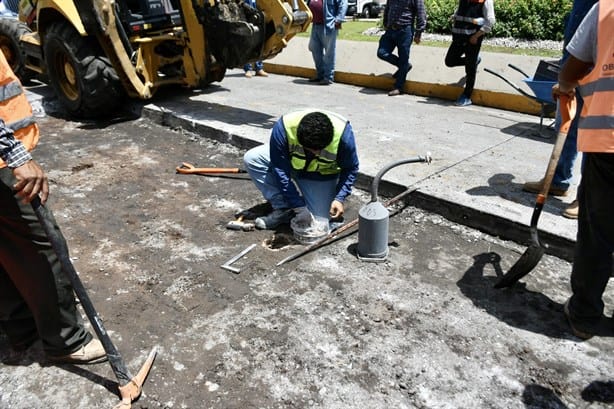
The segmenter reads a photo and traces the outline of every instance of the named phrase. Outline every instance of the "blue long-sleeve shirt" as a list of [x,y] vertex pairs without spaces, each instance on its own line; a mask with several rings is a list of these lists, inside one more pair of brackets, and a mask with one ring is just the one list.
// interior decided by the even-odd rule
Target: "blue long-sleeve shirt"
[[[338,177],[336,200],[343,202],[347,196],[351,194],[352,187],[355,183],[359,167],[359,163],[353,130],[348,121],[342,135],[337,154],[337,163],[341,170],[340,175],[323,175],[318,172],[298,171],[293,170],[291,166],[288,141],[285,129],[281,117],[275,124],[272,131],[270,142],[270,155],[272,168],[282,193],[289,205],[293,208],[305,206],[305,203],[291,179],[293,174],[297,177],[318,180],[330,180]],[[314,156],[307,156],[307,161],[311,160]]]

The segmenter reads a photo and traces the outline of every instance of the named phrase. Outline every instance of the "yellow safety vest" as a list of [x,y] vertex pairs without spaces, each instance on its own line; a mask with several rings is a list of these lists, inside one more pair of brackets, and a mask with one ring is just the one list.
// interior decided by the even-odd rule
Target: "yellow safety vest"
[[323,175],[330,175],[340,173],[341,169],[336,162],[339,144],[344,130],[348,121],[344,118],[336,113],[320,110],[318,111],[328,116],[333,125],[334,132],[332,141],[309,163],[307,163],[305,150],[298,140],[297,129],[301,119],[306,115],[312,112],[310,109],[305,111],[298,111],[287,114],[282,117],[282,121],[285,129],[289,147],[289,153],[291,161],[291,165],[294,170],[300,171],[317,172]]
[[614,1],[600,1],[599,6],[599,18],[597,40],[597,56],[594,67],[590,73],[579,82],[579,90],[584,100],[584,106],[578,124],[578,150],[584,152],[597,152],[614,153],[614,40]]
[[[3,53],[0,51],[0,117],[4,121],[6,126],[13,130],[15,138],[19,139],[25,146],[29,152],[37,145],[39,138],[39,130],[32,114],[32,109],[27,99],[19,80],[12,70]],[[6,167],[6,163],[0,159],[0,168]]]

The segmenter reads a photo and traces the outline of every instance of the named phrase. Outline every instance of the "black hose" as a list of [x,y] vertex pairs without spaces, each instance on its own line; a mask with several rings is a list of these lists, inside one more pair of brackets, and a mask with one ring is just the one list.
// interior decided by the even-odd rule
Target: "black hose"
[[370,190],[371,194],[371,202],[376,202],[377,198],[378,188],[380,180],[386,172],[393,168],[403,164],[422,162],[430,163],[432,159],[429,152],[424,156],[417,156],[417,157],[400,160],[393,162],[387,165],[378,172],[372,182]]

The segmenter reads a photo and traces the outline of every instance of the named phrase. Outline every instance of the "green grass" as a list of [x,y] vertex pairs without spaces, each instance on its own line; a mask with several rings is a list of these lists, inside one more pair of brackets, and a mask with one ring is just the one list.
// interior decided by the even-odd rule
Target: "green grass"
[[[373,21],[348,21],[344,23],[339,33],[338,39],[356,41],[368,41],[375,42],[379,41],[379,36],[370,36],[361,34],[365,31],[370,28],[376,27],[378,23]],[[540,49],[510,48],[509,47],[491,46],[483,43],[482,51],[522,55],[540,56],[552,58],[558,58],[561,54],[561,50]],[[448,47],[450,43],[439,41],[425,41],[421,41],[421,45],[437,47]],[[304,37],[309,37],[311,25],[307,32],[298,35]]]

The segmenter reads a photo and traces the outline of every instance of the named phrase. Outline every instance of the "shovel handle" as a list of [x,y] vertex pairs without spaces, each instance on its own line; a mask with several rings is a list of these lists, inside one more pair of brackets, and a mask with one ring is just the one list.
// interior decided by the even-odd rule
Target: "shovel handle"
[[575,98],[571,98],[566,96],[559,96],[559,109],[562,120],[559,129],[545,174],[541,192],[539,194],[537,199],[539,203],[543,204],[546,200],[556,169],[572,120],[575,116],[576,112],[576,103]]

